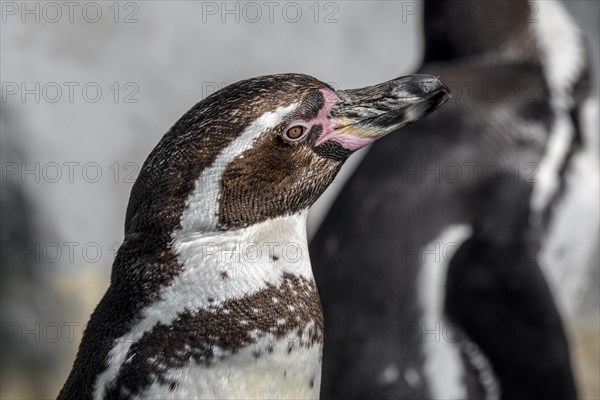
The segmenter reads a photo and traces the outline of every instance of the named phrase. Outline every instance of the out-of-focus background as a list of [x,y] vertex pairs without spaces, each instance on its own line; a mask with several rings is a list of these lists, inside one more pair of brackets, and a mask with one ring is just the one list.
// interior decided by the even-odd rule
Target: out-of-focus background
[[[422,57],[420,1],[336,1],[266,2],[118,1],[78,2],[2,1],[0,52],[1,62],[1,272],[1,351],[0,398],[50,398],[56,396],[71,367],[87,318],[107,287],[112,261],[123,235],[123,223],[129,192],[143,161],[167,129],[195,103],[224,85],[252,76],[285,72],[308,73],[339,88],[361,87],[415,71]],[[596,237],[596,253],[582,300],[565,319],[572,343],[574,363],[583,398],[600,398],[600,356],[598,243]],[[597,94],[600,26],[599,2],[583,0],[565,4],[588,37],[593,54],[595,89]],[[356,155],[311,213],[309,231],[314,232],[333,197],[362,156]]]

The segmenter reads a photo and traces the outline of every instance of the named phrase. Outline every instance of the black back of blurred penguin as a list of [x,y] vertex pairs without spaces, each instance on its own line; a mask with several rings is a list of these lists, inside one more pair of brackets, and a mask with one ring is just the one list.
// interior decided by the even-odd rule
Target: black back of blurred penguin
[[362,89],[334,91],[330,86],[304,74],[284,74],[247,79],[229,86],[201,101],[176,122],[149,155],[132,190],[125,220],[125,238],[113,265],[110,287],[92,315],[70,375],[58,398],[65,399],[164,398],[318,398],[320,385],[323,324],[321,308],[309,261],[305,226],[307,210],[330,183],[343,163],[354,151],[434,110],[447,99],[447,88],[436,78],[424,75],[405,77]]
[[[576,392],[565,332],[559,312],[574,292],[563,291],[573,259],[556,256],[556,248],[577,249],[577,243],[569,244],[556,235],[562,231],[577,231],[562,224],[571,218],[561,216],[562,208],[580,209],[572,218],[580,224],[592,210],[583,197],[573,193],[587,184],[571,182],[577,158],[582,156],[588,143],[580,120],[589,88],[586,54],[581,35],[559,2],[492,1],[476,2],[464,1],[426,1],[424,6],[425,62],[420,71],[438,75],[450,86],[454,98],[439,112],[381,143],[375,143],[337,198],[310,244],[316,280],[322,297],[328,339],[325,347],[322,396],[328,398],[484,398],[489,399],[576,398]],[[582,278],[586,260],[578,260],[575,274]],[[582,207],[565,206],[566,201],[580,202]]]

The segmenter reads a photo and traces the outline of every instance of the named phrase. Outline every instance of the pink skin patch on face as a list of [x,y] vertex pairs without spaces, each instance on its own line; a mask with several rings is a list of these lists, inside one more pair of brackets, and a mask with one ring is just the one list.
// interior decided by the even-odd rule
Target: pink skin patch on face
[[338,121],[335,119],[329,116],[331,109],[339,100],[339,98],[334,91],[327,89],[322,89],[320,90],[324,97],[324,105],[319,111],[316,117],[308,121],[297,120],[289,123],[287,127],[296,126],[302,126],[308,133],[314,125],[322,125],[322,133],[316,144],[320,144],[322,138],[329,133],[333,132],[338,125]]
[[329,115],[332,108],[340,99],[334,91],[329,89],[319,89],[324,97],[324,104],[317,116],[309,121],[294,121],[290,122],[289,126],[303,126],[307,133],[314,125],[322,125],[322,133],[315,143],[315,147],[329,141],[338,143],[343,147],[351,151],[357,150],[373,142],[375,138],[359,137],[348,134],[343,134],[336,130],[339,126],[339,121]]
[[314,146],[318,146],[328,141],[336,142],[345,148],[351,151],[357,150],[371,143],[376,139],[372,138],[362,138],[347,134],[342,134],[335,131],[339,123],[336,119],[329,117],[330,109],[339,101],[339,97],[331,89],[322,89],[320,90],[324,97],[325,103],[323,107],[315,119],[311,120],[311,125],[315,120],[315,124],[321,124],[323,129],[322,134],[316,142]]

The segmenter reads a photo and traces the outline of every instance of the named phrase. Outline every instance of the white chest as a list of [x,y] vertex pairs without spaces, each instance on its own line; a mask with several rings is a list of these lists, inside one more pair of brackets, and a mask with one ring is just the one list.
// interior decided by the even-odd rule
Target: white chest
[[[109,353],[108,367],[96,380],[95,399],[103,398],[107,389],[116,385],[120,376],[149,364],[156,366],[149,375],[153,384],[131,394],[125,386],[124,392],[139,398],[318,398],[320,385],[322,343],[322,314],[310,264],[305,229],[305,215],[275,219],[249,228],[216,235],[174,235],[173,247],[183,270],[169,284],[161,289],[159,300],[142,310],[142,316],[128,334],[117,340]],[[152,343],[153,349],[148,353],[144,343]]]
[[252,346],[242,349],[234,355],[209,366],[200,365],[192,362],[182,368],[170,369],[164,377],[179,383],[174,389],[157,381],[137,398],[186,399],[315,399],[319,397],[322,345],[318,344],[308,348],[296,346],[294,342],[285,338],[279,339],[265,338]]

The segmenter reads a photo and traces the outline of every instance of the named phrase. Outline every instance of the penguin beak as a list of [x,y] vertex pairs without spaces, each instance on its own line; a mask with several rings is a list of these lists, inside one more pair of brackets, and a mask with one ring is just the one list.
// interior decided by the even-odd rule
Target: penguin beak
[[358,89],[335,91],[340,100],[331,108],[330,115],[336,122],[335,129],[318,139],[316,146],[329,141],[336,142],[348,151],[355,151],[392,132],[412,122],[419,120],[445,103],[450,97],[450,92],[447,86],[435,77],[428,75],[410,75],[376,85]]

